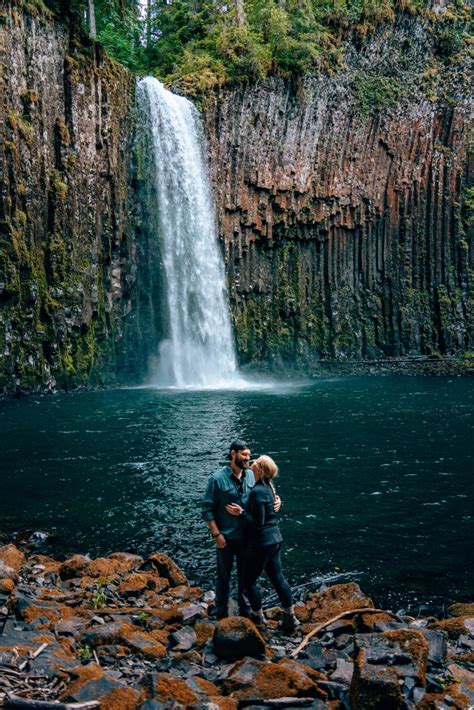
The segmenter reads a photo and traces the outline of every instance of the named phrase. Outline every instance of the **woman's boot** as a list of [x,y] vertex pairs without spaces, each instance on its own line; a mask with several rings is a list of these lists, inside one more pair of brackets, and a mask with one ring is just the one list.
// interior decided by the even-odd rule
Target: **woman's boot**
[[281,630],[285,632],[291,632],[295,631],[298,626],[300,626],[300,622],[295,615],[293,606],[283,609],[283,614],[281,624]]

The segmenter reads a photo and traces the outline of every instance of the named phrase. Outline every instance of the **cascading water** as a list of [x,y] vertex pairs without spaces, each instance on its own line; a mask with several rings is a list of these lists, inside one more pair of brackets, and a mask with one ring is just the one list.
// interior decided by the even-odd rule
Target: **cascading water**
[[198,112],[191,102],[166,90],[159,81],[150,76],[139,81],[137,95],[139,111],[149,133],[152,152],[151,172],[156,183],[155,188],[166,286],[169,326],[167,339],[161,343],[155,382],[161,386],[190,387],[226,387],[237,383],[238,375],[225,287],[224,267],[219,251],[209,182],[201,147],[202,130]]

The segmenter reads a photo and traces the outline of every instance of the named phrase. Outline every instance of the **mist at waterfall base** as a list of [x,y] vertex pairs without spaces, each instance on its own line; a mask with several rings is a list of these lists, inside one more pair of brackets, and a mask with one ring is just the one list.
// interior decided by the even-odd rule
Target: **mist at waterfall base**
[[243,382],[238,374],[226,294],[223,258],[219,251],[209,179],[203,153],[203,134],[198,112],[190,101],[167,90],[154,77],[146,77],[138,83],[137,94],[139,141],[143,139],[143,132],[151,151],[148,179],[153,183],[165,282],[165,292],[167,335],[161,344],[157,358],[157,365],[152,372],[150,383],[160,387],[191,388],[221,388],[239,386]]
[[319,380],[294,389],[259,391],[185,391],[149,389],[84,392],[0,402],[0,533],[40,529],[54,534],[39,551],[66,554],[86,551],[95,556],[123,549],[146,554],[154,550],[166,550],[182,564],[191,579],[210,585],[213,579],[214,551],[206,526],[200,519],[199,502],[209,476],[225,459],[228,444],[238,434],[249,440],[254,454],[269,453],[281,465],[277,486],[283,500],[284,567],[293,586],[317,576],[357,581],[376,603],[390,608],[439,600],[469,600],[474,587],[473,494],[474,387],[470,378],[383,377],[355,376]]

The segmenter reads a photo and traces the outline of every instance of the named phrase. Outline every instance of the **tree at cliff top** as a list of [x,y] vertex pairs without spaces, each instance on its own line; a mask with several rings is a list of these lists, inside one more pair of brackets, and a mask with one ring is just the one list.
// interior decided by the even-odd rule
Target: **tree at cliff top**
[[[137,73],[152,73],[177,89],[189,93],[197,93],[217,85],[262,78],[270,74],[291,77],[318,73],[322,69],[335,69],[343,62],[343,40],[351,33],[362,41],[384,22],[393,21],[397,12],[430,13],[431,4],[425,0],[228,0],[87,0],[73,0],[66,5],[81,15],[89,33],[105,46],[110,55]],[[446,42],[460,34],[459,27],[465,20],[467,5],[461,0],[454,0],[442,21],[452,23],[447,27]],[[64,0],[46,0],[47,5],[57,11],[65,4]]]

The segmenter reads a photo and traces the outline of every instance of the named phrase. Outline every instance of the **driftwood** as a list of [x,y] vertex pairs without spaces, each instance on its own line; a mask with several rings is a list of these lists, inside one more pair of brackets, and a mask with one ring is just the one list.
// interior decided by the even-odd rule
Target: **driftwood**
[[11,694],[7,694],[4,700],[5,707],[9,707],[27,710],[86,710],[98,707],[100,706],[100,702],[96,700],[92,701],[77,703],[66,703],[50,701],[31,700]]
[[34,651],[34,653],[30,654],[28,658],[21,663],[18,667],[20,671],[24,670],[30,661],[34,660],[37,657],[42,653],[49,644],[50,643],[43,643],[39,648]]
[[372,614],[375,613],[383,613],[391,616],[401,623],[401,619],[395,614],[384,610],[367,607],[368,608],[361,608],[345,611],[318,625],[309,632],[295,650],[290,655],[290,657],[296,657],[300,651],[304,648],[313,637],[326,627],[343,618],[357,614],[366,613]]

